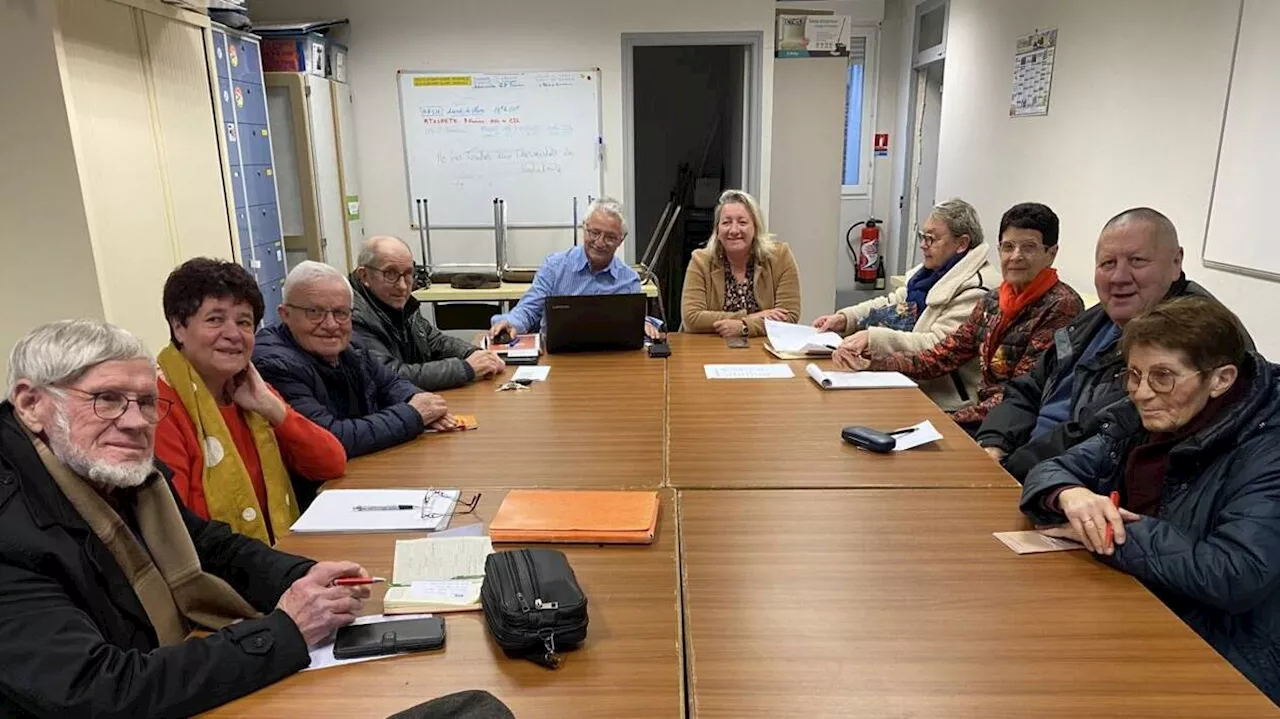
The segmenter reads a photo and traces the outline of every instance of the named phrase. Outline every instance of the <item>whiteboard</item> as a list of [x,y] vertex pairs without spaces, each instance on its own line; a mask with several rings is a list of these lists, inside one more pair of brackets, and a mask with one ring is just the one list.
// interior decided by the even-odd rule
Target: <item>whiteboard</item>
[[398,80],[408,179],[410,215],[417,222],[413,200],[427,198],[430,228],[493,227],[495,197],[505,201],[507,225],[574,225],[573,202],[577,197],[580,214],[591,199],[601,195],[602,165],[599,70],[477,73],[400,71]]
[[1274,169],[1280,165],[1280,135],[1275,118],[1280,114],[1280,72],[1276,72],[1277,62],[1274,38],[1280,35],[1280,4],[1272,0],[1244,0],[1215,178],[1202,258],[1206,265],[1280,281],[1280,254],[1270,233],[1259,230],[1260,215],[1274,202],[1275,190]]

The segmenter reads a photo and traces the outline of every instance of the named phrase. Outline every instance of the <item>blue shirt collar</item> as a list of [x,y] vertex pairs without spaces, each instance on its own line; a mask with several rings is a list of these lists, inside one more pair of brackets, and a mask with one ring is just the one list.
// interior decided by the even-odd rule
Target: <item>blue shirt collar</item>
[[615,254],[608,265],[597,273],[592,272],[589,260],[585,252],[585,248],[581,246],[576,246],[573,250],[571,258],[575,272],[582,273],[589,273],[595,275],[606,273],[613,279],[618,279],[618,269],[621,263]]

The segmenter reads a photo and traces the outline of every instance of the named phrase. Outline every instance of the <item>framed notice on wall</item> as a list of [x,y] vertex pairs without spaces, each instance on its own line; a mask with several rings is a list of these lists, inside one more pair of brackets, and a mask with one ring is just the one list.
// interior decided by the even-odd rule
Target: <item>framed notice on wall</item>
[[1057,29],[1032,32],[1018,39],[1015,52],[1012,94],[1009,115],[1013,117],[1047,115],[1056,47]]
[[829,15],[778,15],[775,58],[848,57],[850,44],[850,20],[849,16]]

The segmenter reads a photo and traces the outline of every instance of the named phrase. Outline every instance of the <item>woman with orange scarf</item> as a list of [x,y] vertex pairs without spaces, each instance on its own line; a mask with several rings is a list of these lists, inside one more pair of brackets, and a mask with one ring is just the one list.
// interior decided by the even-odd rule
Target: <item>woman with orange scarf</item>
[[965,429],[975,432],[990,409],[1001,402],[1006,381],[1031,371],[1042,352],[1052,346],[1054,331],[1069,324],[1083,309],[1082,299],[1070,286],[1060,281],[1052,265],[1058,249],[1059,221],[1055,213],[1043,204],[1025,203],[1013,206],[1002,216],[999,232],[1002,285],[982,299],[965,323],[940,343],[925,351],[857,356],[842,348],[833,355],[836,365],[845,369],[897,371],[919,380],[942,377],[976,357],[980,360],[981,380],[977,402],[953,411],[952,418]]

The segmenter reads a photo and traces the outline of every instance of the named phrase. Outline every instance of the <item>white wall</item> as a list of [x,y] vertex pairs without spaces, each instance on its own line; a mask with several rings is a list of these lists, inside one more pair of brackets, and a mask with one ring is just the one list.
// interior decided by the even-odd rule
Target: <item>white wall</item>
[[[588,0],[547,0],[455,2],[406,0],[252,0],[251,13],[256,20],[337,17],[350,19],[348,71],[354,97],[359,173],[363,191],[362,212],[368,234],[393,233],[411,240],[403,149],[396,88],[397,69],[493,70],[601,67],[603,128],[606,151],[604,192],[624,200],[622,116],[621,33],[637,32],[724,31],[757,31],[763,33],[761,189],[766,196],[770,169],[769,139],[772,135],[772,71],[774,3],[770,0],[649,0],[632,3],[601,3]],[[477,232],[473,241],[492,248],[492,237]]]
[[40,323],[72,317],[104,317],[95,270],[53,40],[55,5],[45,0],[6,0],[0,4],[0,67],[3,71],[3,94],[10,102],[10,111],[0,112],[0,202],[0,334],[0,378],[7,370],[9,349],[16,340]]
[[[1062,221],[1062,245],[1057,264],[1065,279],[1082,291],[1092,291],[1093,246],[1102,224],[1113,214],[1132,205],[1149,205],[1167,214],[1177,226],[1186,254],[1185,271],[1239,314],[1265,354],[1280,354],[1280,332],[1268,314],[1280,297],[1278,284],[1203,267],[1200,259],[1222,121],[1239,3],[1215,0],[951,0],[938,184],[939,196],[959,195],[974,203],[992,233],[1002,210],[1019,201],[1042,201],[1054,208]],[[1039,28],[1059,28],[1058,45],[1048,117],[1013,119],[1008,117],[1015,38]]]

